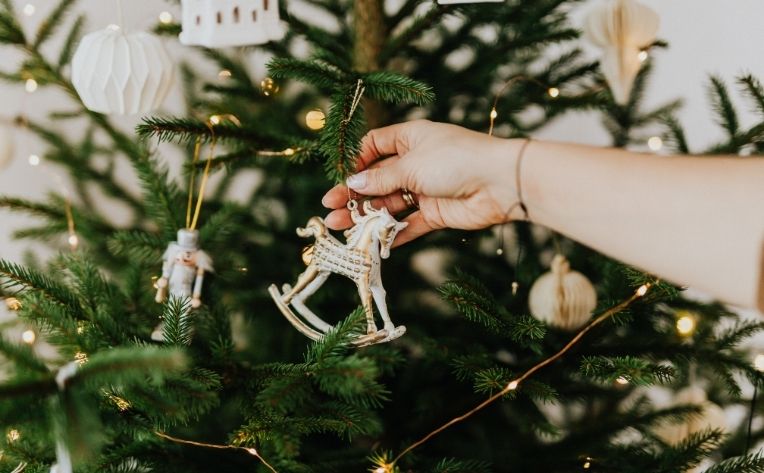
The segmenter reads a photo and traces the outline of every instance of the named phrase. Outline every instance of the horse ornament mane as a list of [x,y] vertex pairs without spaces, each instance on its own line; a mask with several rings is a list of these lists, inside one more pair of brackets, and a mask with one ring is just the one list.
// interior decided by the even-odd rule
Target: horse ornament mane
[[[321,217],[312,217],[305,227],[297,229],[297,234],[304,238],[314,237],[316,242],[303,252],[303,259],[307,267],[293,287],[288,284],[283,285],[281,293],[275,284],[270,286],[269,292],[282,313],[297,330],[313,340],[319,340],[333,327],[310,310],[305,303],[326,281],[332,273],[339,274],[353,280],[357,287],[367,320],[367,333],[353,340],[353,344],[359,347],[392,341],[406,332],[405,326],[395,326],[389,316],[386,303],[386,292],[381,281],[381,260],[389,257],[391,247],[397,235],[408,224],[396,221],[386,208],[374,209],[369,201],[364,202],[362,215],[355,200],[351,200],[348,204],[354,226],[344,233],[348,243],[343,244],[329,233]],[[374,308],[375,304],[384,324],[383,328],[379,331],[374,320]]]

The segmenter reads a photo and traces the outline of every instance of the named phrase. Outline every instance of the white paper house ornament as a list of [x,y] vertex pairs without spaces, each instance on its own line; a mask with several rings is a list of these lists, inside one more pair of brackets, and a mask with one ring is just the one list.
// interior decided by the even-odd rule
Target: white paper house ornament
[[641,67],[640,50],[650,45],[655,41],[660,21],[658,14],[650,8],[634,0],[605,0],[590,11],[584,26],[584,33],[588,40],[602,49],[601,69],[610,87],[616,103],[623,105],[627,103],[636,77]]
[[121,28],[113,25],[105,29],[88,34],[82,40],[74,56],[72,64],[72,82],[80,97],[87,108],[98,113],[123,115],[148,113],[160,107],[172,85],[174,76],[174,64],[157,36],[144,32],[125,33]]
[[284,35],[285,31],[280,22],[278,0],[182,0],[182,31],[179,38],[181,43],[188,45],[198,45],[212,48],[264,44],[272,40],[280,40]]

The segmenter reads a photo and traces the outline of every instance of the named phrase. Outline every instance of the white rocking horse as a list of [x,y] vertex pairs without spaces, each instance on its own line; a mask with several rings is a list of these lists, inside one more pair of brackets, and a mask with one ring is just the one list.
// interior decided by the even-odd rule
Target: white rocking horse
[[[396,221],[385,208],[378,210],[374,209],[368,201],[364,202],[364,215],[359,214],[356,201],[351,201],[349,207],[354,227],[345,232],[347,244],[343,244],[329,233],[321,217],[311,218],[305,228],[297,228],[297,234],[303,238],[315,237],[315,243],[304,251],[303,258],[307,268],[300,276],[294,287],[285,284],[281,294],[276,285],[271,285],[269,292],[283,314],[297,330],[314,340],[318,340],[333,327],[315,314],[305,305],[305,301],[321,287],[332,273],[343,275],[353,280],[357,286],[367,320],[367,333],[352,342],[359,347],[391,341],[403,335],[406,330],[405,326],[395,326],[389,316],[386,303],[386,292],[381,281],[380,260],[389,257],[391,246],[396,236],[408,224]],[[383,330],[378,330],[374,320],[374,302],[384,323]],[[297,311],[301,318],[291,310],[290,305]]]

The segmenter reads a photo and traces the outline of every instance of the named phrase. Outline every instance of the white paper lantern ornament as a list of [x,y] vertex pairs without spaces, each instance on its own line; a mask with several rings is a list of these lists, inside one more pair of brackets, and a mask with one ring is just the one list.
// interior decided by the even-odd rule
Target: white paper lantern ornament
[[596,292],[590,281],[581,273],[571,270],[569,263],[564,256],[558,254],[554,257],[551,267],[551,271],[544,274],[535,282],[530,291],[529,298],[530,311],[534,317],[554,327],[570,331],[578,330],[590,319],[592,311],[596,308],[597,300]]
[[678,445],[694,434],[706,430],[719,430],[725,433],[728,428],[725,414],[722,408],[708,400],[706,393],[703,389],[697,386],[690,386],[678,392],[674,398],[673,405],[696,405],[701,407],[701,413],[678,423],[668,423],[654,429],[654,433],[663,441],[670,445]]
[[650,8],[634,0],[606,0],[591,10],[585,21],[584,34],[588,40],[603,50],[601,61],[601,69],[610,87],[616,103],[623,105],[627,103],[636,77],[644,60],[641,55],[644,48],[649,46],[655,41],[660,21],[658,14]]
[[187,45],[197,45],[212,48],[265,44],[270,41],[283,39],[285,31],[279,20],[279,0],[182,0],[182,31],[179,38],[181,43]]
[[86,107],[93,111],[106,114],[127,115],[148,113],[160,107],[172,86],[174,77],[174,64],[157,36],[144,32],[127,32],[114,24],[105,29],[88,34],[82,40],[74,56],[72,63],[72,83]]

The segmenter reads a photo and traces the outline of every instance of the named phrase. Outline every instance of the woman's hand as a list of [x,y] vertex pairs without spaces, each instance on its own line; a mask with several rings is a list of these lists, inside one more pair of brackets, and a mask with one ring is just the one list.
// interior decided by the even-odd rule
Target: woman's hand
[[385,207],[394,215],[408,210],[400,190],[405,188],[416,195],[420,209],[404,219],[410,225],[397,236],[395,247],[435,230],[449,228],[474,230],[505,222],[522,215],[519,209],[510,216],[509,211],[518,200],[515,184],[515,165],[519,144],[513,140],[498,139],[453,125],[418,120],[373,130],[364,137],[355,175],[348,178],[347,186],[339,185],[330,190],[323,199],[323,204],[333,210],[326,218],[326,225],[335,230],[345,229],[352,225],[349,212],[346,208],[349,194],[348,187],[359,194],[374,197],[372,204],[377,208]]

